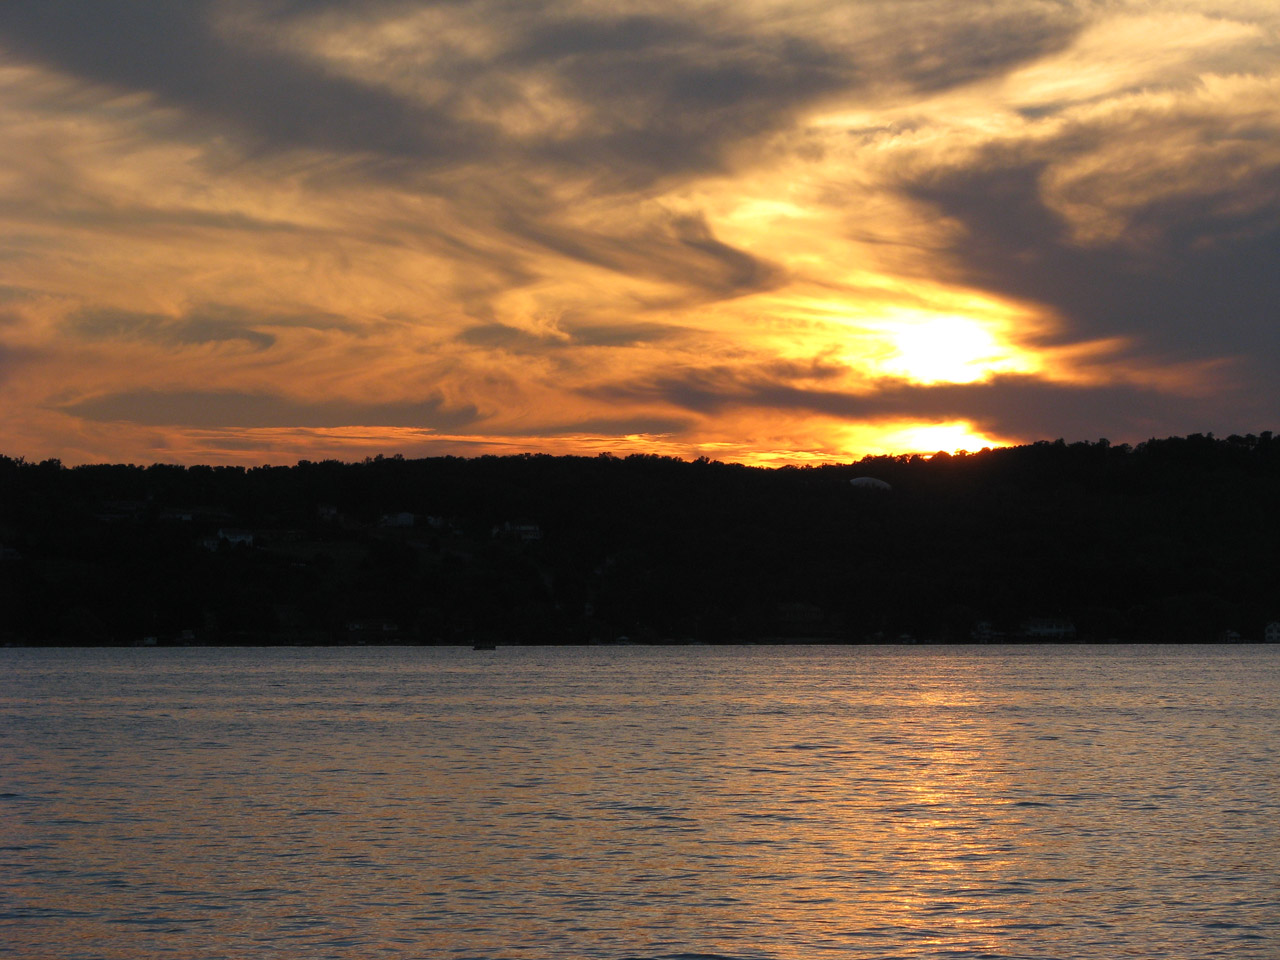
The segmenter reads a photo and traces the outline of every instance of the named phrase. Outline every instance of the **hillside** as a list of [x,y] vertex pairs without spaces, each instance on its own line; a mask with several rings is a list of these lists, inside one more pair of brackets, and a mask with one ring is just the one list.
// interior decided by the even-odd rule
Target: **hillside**
[[[1262,640],[1265,623],[1280,619],[1280,439],[1262,436],[1169,438],[1137,445],[1047,442],[956,456],[867,458],[855,464],[774,470],[650,456],[371,459],[360,463],[302,462],[293,467],[65,466],[0,457],[0,640],[10,643],[157,643],[582,642],[617,639],[729,641],[815,638],[842,641],[1041,639],[1204,641],[1222,639]],[[862,476],[889,483],[888,491],[849,483]]]

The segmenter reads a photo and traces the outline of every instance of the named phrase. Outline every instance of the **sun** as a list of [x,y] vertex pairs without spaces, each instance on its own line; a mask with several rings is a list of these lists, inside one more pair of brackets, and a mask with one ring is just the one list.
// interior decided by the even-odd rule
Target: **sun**
[[964,421],[910,425],[897,431],[893,441],[900,451],[916,451],[927,454],[939,451],[953,453],[963,450],[977,450],[986,447],[1003,445],[1004,441],[990,436]]
[[893,351],[881,360],[881,369],[886,374],[922,384],[943,383],[973,383],[999,373],[1028,372],[1032,364],[1029,357],[986,324],[971,318],[955,315],[934,315],[900,320],[883,331]]
[[975,424],[961,420],[937,422],[898,420],[846,426],[843,431],[843,447],[852,458],[868,455],[891,455],[915,453],[928,456],[940,451],[954,454],[960,450],[976,451],[983,448],[1009,445],[1012,441],[1006,438],[988,433]]

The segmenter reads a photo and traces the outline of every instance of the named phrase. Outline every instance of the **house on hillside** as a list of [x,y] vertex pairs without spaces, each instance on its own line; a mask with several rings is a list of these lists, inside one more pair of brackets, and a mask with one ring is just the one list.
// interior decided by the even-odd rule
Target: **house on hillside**
[[543,533],[539,524],[529,521],[515,521],[502,524],[493,528],[492,535],[494,539],[504,539],[527,543],[541,541],[543,537]]
[[1021,634],[1024,639],[1055,641],[1069,641],[1076,639],[1076,629],[1072,621],[1062,618],[1029,618],[1021,623]]
[[971,640],[978,643],[992,643],[1004,638],[1004,634],[995,628],[992,622],[988,620],[982,620],[974,623],[969,635]]
[[225,543],[232,547],[243,544],[248,547],[254,547],[254,533],[248,530],[224,527],[219,529],[215,536],[206,537],[200,542],[204,547],[212,551],[216,551]]
[[370,642],[385,642],[395,638],[399,635],[400,629],[398,622],[383,618],[351,619],[346,623],[348,639],[359,644]]

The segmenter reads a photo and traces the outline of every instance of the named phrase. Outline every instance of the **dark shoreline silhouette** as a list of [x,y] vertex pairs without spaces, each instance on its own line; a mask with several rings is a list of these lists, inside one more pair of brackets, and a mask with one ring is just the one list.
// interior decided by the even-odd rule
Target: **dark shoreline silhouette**
[[871,457],[853,464],[773,469],[645,455],[584,457],[374,458],[357,463],[303,461],[292,467],[66,466],[0,457],[0,642],[12,645],[456,643],[481,646],[516,643],[818,641],[830,642],[1261,641],[1280,616],[1280,440],[1267,433],[1219,439],[1203,434],[1128,445],[1046,442],[958,455]]

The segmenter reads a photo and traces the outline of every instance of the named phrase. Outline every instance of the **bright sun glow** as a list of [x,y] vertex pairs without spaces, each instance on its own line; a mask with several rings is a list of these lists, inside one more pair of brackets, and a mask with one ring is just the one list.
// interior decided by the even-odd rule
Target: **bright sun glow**
[[900,422],[876,423],[873,429],[854,427],[847,431],[846,443],[852,456],[916,453],[928,455],[941,451],[952,453],[962,450],[977,451],[983,448],[1007,445],[1009,440],[984,433],[967,421],[949,421],[940,423]]
[[[159,41],[170,5],[137,3],[108,37],[93,18],[55,17],[48,2],[0,5],[0,119],[0,453],[39,461],[255,464],[376,456],[641,453],[782,466],[1106,434],[1133,442],[1196,425],[1262,424],[1279,409],[1264,306],[1275,293],[1249,266],[1267,261],[1280,155],[1276,0],[928,4],[925,22],[892,3],[771,0],[736,4],[551,0],[501,18],[484,2],[290,4],[236,0],[184,21],[181,42],[205,55],[199,96],[173,96],[176,48]],[[260,96],[234,69],[248,55],[261,73],[291,77],[288,96]],[[974,56],[974,36],[999,36],[999,56]],[[1149,319],[1172,302],[1178,330],[1161,331]],[[705,77],[699,85],[646,83],[648,78]],[[1103,400],[1133,394],[1142,410]]]
[[973,319],[957,316],[940,315],[911,320],[885,332],[895,352],[880,364],[885,373],[920,383],[970,383],[985,379],[997,373],[1026,372],[1032,363],[1030,356],[1022,356],[1016,347],[1002,340],[989,327]]
[[926,452],[946,451],[952,453],[961,450],[976,450],[986,446],[999,445],[999,441],[994,440],[977,431],[967,422],[948,423],[921,425],[910,427],[900,433],[899,449]]

